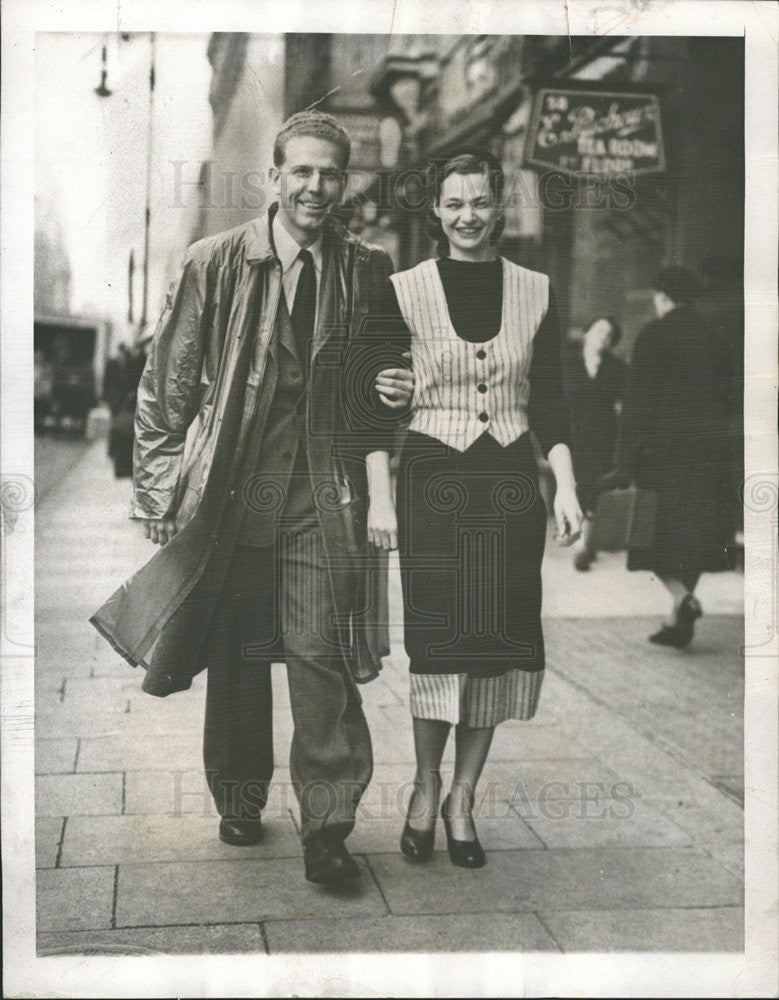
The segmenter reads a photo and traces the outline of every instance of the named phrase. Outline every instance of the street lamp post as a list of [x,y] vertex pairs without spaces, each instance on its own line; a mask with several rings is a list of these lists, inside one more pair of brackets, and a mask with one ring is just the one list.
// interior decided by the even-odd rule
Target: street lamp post
[[[136,333],[136,340],[140,340],[148,323],[148,296],[151,208],[152,159],[153,153],[154,95],[156,79],[156,41],[155,32],[149,32],[150,46],[148,135],[144,216],[144,254],[143,258],[141,315]],[[102,47],[101,82],[93,91],[101,98],[107,98],[114,92],[107,87],[107,43],[105,40]],[[128,322],[133,324],[133,300],[134,256],[131,250],[128,270],[129,284],[129,297]],[[130,36],[122,35],[123,40]]]
[[149,106],[149,124],[144,224],[144,249],[143,272],[142,311],[139,326],[138,337],[142,336],[148,322],[148,288],[151,209],[150,205],[151,197],[152,164],[153,144],[153,116],[155,81],[155,56],[156,44],[155,33],[151,31],[150,36]]

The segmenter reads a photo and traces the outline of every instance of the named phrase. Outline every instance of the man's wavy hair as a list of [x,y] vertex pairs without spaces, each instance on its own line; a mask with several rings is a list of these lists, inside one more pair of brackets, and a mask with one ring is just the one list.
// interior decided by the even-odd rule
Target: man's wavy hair
[[[502,202],[505,180],[503,170],[499,160],[487,150],[479,147],[468,147],[446,158],[431,160],[427,168],[425,185],[427,198],[426,228],[429,236],[435,241],[438,255],[444,257],[450,254],[450,245],[439,220],[432,209],[440,202],[441,189],[446,178],[453,174],[487,174],[492,197],[499,206]],[[495,228],[491,236],[491,243],[497,243],[505,225],[505,217],[502,212],[497,219]]]
[[339,150],[342,170],[347,169],[351,153],[351,144],[348,134],[333,116],[316,110],[305,110],[292,115],[283,125],[276,137],[273,150],[273,163],[278,168],[285,162],[286,144],[292,138],[303,136],[313,137],[329,141]]

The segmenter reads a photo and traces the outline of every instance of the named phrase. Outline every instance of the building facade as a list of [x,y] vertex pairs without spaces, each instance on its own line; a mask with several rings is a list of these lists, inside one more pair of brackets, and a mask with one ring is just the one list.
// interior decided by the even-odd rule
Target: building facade
[[[334,114],[351,134],[354,148],[342,220],[364,238],[384,245],[400,269],[412,266],[434,252],[425,230],[424,169],[428,162],[470,144],[485,146],[503,161],[507,182],[506,223],[499,250],[509,258],[550,275],[567,335],[576,337],[595,316],[609,314],[619,319],[625,333],[618,350],[628,359],[638,331],[653,317],[652,282],[661,265],[690,266],[703,280],[702,311],[731,347],[734,383],[743,385],[744,99],[744,44],[737,37],[621,37],[293,34],[282,36],[214,36],[209,53],[213,66],[214,160],[221,174],[242,176],[271,163],[270,142],[285,116],[313,106]],[[224,212],[212,207],[200,217],[200,234],[241,222],[266,207],[266,200],[240,204],[227,199]],[[740,411],[734,413],[734,440],[741,441]]]

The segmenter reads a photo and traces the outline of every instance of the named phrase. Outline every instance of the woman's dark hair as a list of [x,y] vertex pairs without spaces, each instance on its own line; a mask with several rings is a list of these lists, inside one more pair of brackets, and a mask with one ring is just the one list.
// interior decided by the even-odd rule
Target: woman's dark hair
[[[428,234],[436,241],[437,251],[440,256],[448,256],[450,251],[449,241],[444,232],[439,218],[434,214],[433,207],[440,201],[441,189],[446,178],[453,174],[487,174],[490,190],[496,203],[501,204],[504,187],[504,173],[499,160],[488,150],[476,147],[468,147],[446,158],[432,160],[427,167],[426,176],[427,209],[426,226]],[[490,240],[493,244],[497,243],[505,224],[505,217],[500,213]]]
[[612,333],[612,346],[614,346],[622,339],[622,331],[621,327],[614,317],[610,315],[598,315],[593,318],[585,326],[585,332],[589,331],[594,324],[600,320],[604,320],[609,323]]
[[664,293],[677,305],[692,303],[699,297],[700,287],[697,277],[687,268],[673,266],[662,269],[659,273],[653,285],[653,289]]

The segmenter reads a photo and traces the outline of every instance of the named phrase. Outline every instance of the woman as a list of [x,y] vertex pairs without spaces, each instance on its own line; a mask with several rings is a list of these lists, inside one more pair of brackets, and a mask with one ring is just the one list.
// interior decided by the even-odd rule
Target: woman
[[[388,439],[367,456],[369,487],[368,538],[384,550],[399,547],[404,600],[405,647],[410,659],[411,698],[417,771],[400,849],[414,861],[431,857],[441,787],[440,762],[451,727],[455,727],[456,756],[452,786],[441,807],[452,864],[476,868],[486,863],[472,817],[475,793],[496,725],[509,718],[528,719],[535,713],[544,669],[540,569],[545,540],[546,508],[540,493],[530,429],[534,430],[558,480],[554,507],[561,543],[570,544],[579,534],[581,519],[568,444],[567,414],[563,398],[558,325],[547,277],[498,257],[495,246],[503,225],[501,210],[503,175],[499,162],[487,151],[471,150],[430,166],[428,177],[431,231],[437,239],[440,257],[391,277],[364,331],[373,330],[389,349],[388,358],[373,350],[374,370],[410,351],[415,380],[411,419],[401,453],[397,489],[397,520],[391,492]],[[394,400],[394,380],[380,377],[374,385],[385,404]]]
[[602,477],[614,467],[619,415],[625,390],[627,367],[612,351],[621,338],[621,328],[611,316],[596,318],[588,327],[582,343],[572,344],[564,358],[564,377],[566,396],[571,416],[572,454],[580,504],[585,514],[581,538],[574,547],[574,564],[577,570],[587,571],[596,554],[591,543],[592,517],[599,493],[598,485]]
[[703,613],[695,591],[701,573],[729,569],[727,550],[733,539],[735,500],[728,485],[730,454],[728,449],[727,424],[731,408],[730,375],[724,348],[693,307],[699,290],[694,275],[681,267],[669,267],[660,272],[654,284],[654,304],[657,317],[640,332],[634,347],[626,415],[630,436],[629,470],[638,486],[657,493],[657,514],[652,548],[628,550],[628,570],[652,570],[670,593],[670,613],[660,629],[648,638],[652,643],[679,648],[688,646],[694,635],[694,623]]

